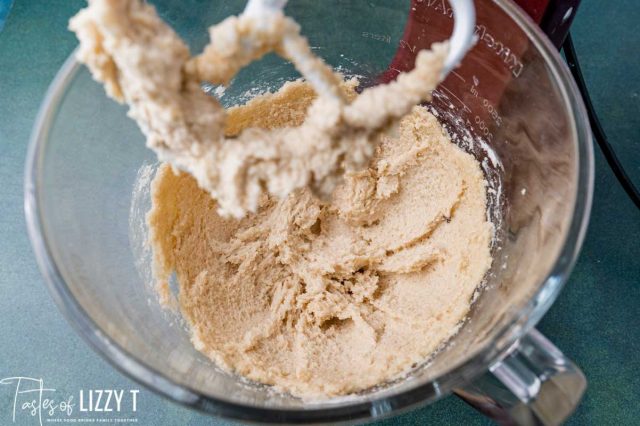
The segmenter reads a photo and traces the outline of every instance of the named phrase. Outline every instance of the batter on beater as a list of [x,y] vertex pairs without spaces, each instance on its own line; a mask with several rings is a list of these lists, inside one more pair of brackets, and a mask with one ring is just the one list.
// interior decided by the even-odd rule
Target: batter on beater
[[[431,92],[439,82],[448,47],[446,43],[435,44],[432,51],[421,51],[413,71],[402,75],[392,84],[367,89],[351,102],[346,102],[339,90],[340,76],[332,71],[323,61],[312,54],[307,42],[299,33],[299,26],[280,11],[266,12],[262,15],[245,14],[227,19],[210,29],[211,42],[200,56],[191,58],[187,46],[168,25],[158,17],[153,7],[139,0],[89,0],[89,7],[77,14],[69,24],[80,40],[79,60],[88,66],[97,80],[103,82],[109,96],[130,106],[129,115],[136,120],[147,137],[147,145],[156,151],[160,159],[190,173],[218,202],[220,214],[241,217],[248,211],[255,212],[263,191],[283,198],[296,188],[309,187],[320,197],[328,198],[346,170],[357,170],[366,166],[373,153],[378,136],[390,128],[415,105],[430,98]],[[316,89],[319,95],[300,126],[267,130],[255,127],[245,130],[230,140],[224,139],[226,113],[218,101],[201,90],[201,81],[225,85],[241,67],[272,50],[293,61],[297,68]]]
[[[251,32],[251,20],[230,18],[212,30],[213,44],[193,60],[184,45],[149,5],[132,0],[92,0],[89,7],[71,22],[82,43],[80,57],[105,84],[110,95],[126,101],[152,146],[167,163],[159,169],[152,186],[153,207],[148,217],[154,254],[154,269],[163,301],[171,299],[167,280],[175,271],[179,285],[178,306],[190,326],[193,345],[223,368],[301,397],[328,397],[361,391],[399,376],[425,360],[454,334],[469,311],[472,296],[491,264],[490,245],[492,226],[487,220],[485,179],[477,161],[452,143],[434,116],[416,104],[426,99],[439,80],[446,43],[420,55],[415,72],[400,76],[397,83],[355,93],[356,81],[343,82],[320,61],[304,62],[321,71],[306,70],[307,81],[288,82],[280,90],[226,111],[200,90],[200,79],[224,83],[240,67],[271,48],[284,49],[281,33],[250,52],[232,53],[236,34]],[[297,34],[297,26],[283,16],[282,25]],[[239,61],[225,63],[229,54]],[[317,88],[328,82],[325,92]]]

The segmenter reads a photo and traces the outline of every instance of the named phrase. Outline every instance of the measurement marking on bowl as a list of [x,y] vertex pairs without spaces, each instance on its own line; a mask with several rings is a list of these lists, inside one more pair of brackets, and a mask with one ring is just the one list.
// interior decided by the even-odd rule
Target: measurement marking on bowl
[[466,79],[463,77],[458,73],[454,70],[450,70],[451,74],[452,74],[460,79],[461,81],[466,82]]
[[401,39],[399,42],[400,46],[403,47],[407,48],[410,52],[415,53],[417,49],[417,46],[414,45],[412,46],[407,42],[405,40]]
[[368,32],[362,32],[361,36],[364,38],[369,38],[375,40],[384,42],[388,44],[392,43],[391,42],[391,35],[380,34]]
[[459,98],[456,95],[443,85],[440,85],[440,89],[441,88],[444,90],[457,100],[461,104],[467,112],[472,112],[470,108]]
[[493,120],[497,127],[501,127],[502,123],[502,118],[497,109],[488,99],[480,95],[477,88],[478,83],[476,78],[474,75],[474,80],[475,86],[473,85],[469,87],[469,93],[476,98],[480,99],[484,109]]

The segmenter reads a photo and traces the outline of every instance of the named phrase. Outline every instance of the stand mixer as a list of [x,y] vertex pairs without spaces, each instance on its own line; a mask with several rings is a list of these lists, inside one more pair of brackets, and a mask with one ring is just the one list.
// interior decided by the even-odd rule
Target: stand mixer
[[[131,124],[121,108],[113,106],[72,56],[53,82],[35,125],[28,157],[25,190],[27,221],[37,259],[56,302],[90,344],[121,370],[171,399],[217,415],[263,422],[334,422],[383,417],[415,405],[429,403],[453,391],[498,421],[524,424],[559,423],[571,413],[587,385],[581,371],[533,327],[556,298],[570,271],[584,236],[591,201],[593,162],[587,116],[570,75],[554,48],[522,10],[505,0],[475,0],[477,42],[457,69],[453,69],[436,93],[430,106],[459,146],[474,155],[487,173],[490,210],[504,226],[486,287],[477,297],[467,320],[449,345],[404,379],[342,399],[309,404],[222,373],[200,359],[183,330],[169,325],[164,310],[150,301],[149,281],[131,262],[131,246],[137,260],[136,241],[130,232],[148,209],[142,204],[128,203],[141,166],[155,163],[155,158],[143,146],[139,130]],[[368,1],[295,1],[290,2],[287,12],[299,22],[314,49],[331,64],[363,76],[366,83],[390,81],[413,64],[412,54],[434,42],[449,38],[454,24],[449,2],[436,0],[406,2]],[[209,3],[157,1],[157,8],[197,52],[203,44],[203,28],[243,9],[244,0]],[[242,71],[220,102],[234,102],[232,94],[298,77],[291,66],[267,59]],[[530,12],[544,23],[551,3],[530,2]],[[115,139],[127,141],[117,158],[100,151]],[[398,32],[405,25],[404,37]]]

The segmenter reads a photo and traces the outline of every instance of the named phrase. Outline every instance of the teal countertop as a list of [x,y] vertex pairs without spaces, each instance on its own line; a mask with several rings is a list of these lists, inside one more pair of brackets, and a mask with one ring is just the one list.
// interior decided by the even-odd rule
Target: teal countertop
[[[25,228],[22,185],[24,160],[31,127],[45,91],[57,70],[76,44],[74,37],[66,29],[67,20],[85,2],[77,0],[29,0],[14,3],[0,36],[0,287],[0,379],[15,376],[41,378],[60,395],[77,394],[79,389],[139,389],[136,414],[130,417],[145,425],[221,425],[227,422],[186,409],[156,395],[117,372],[89,348],[72,330],[57,309],[45,288],[31,251]],[[589,385],[582,403],[568,425],[636,424],[640,416],[640,319],[640,214],[628,200],[596,147],[596,175],[594,204],[589,232],[575,270],[560,297],[539,325],[539,329],[578,364],[587,376]],[[635,0],[608,2],[583,0],[573,28],[574,39],[594,101],[604,126],[636,184],[640,184],[640,34],[636,29],[640,18],[640,11]],[[379,423],[387,425],[436,423],[473,425],[489,423],[457,398],[448,397],[428,407]],[[12,386],[0,386],[0,424],[11,424],[14,395]],[[14,424],[38,424],[38,419],[17,413]],[[6,12],[8,1],[0,0],[0,11]]]

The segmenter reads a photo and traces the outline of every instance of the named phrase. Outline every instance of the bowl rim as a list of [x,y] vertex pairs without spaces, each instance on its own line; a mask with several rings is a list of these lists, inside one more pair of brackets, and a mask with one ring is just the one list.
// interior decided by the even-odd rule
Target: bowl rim
[[444,373],[431,381],[419,384],[393,395],[376,397],[369,400],[319,408],[313,407],[299,409],[265,408],[235,402],[203,394],[186,385],[175,383],[121,347],[99,328],[74,297],[56,265],[40,216],[39,173],[49,132],[55,117],[56,108],[64,96],[65,90],[80,68],[74,52],[69,56],[54,78],[39,109],[32,131],[27,152],[24,181],[24,207],[28,233],[40,272],[56,305],[76,331],[89,345],[116,369],[151,390],[174,401],[206,413],[239,420],[267,423],[285,422],[293,423],[342,422],[368,418],[380,418],[435,401],[482,374],[501,357],[540,320],[555,300],[571,272],[585,237],[593,198],[594,162],[592,138],[585,107],[569,71],[555,48],[532,20],[514,3],[507,0],[492,0],[522,29],[542,56],[557,84],[568,111],[573,117],[572,133],[576,142],[577,159],[576,184],[571,221],[565,233],[563,245],[554,264],[529,302],[519,310],[512,320],[498,329],[494,338],[469,358],[451,367]]

